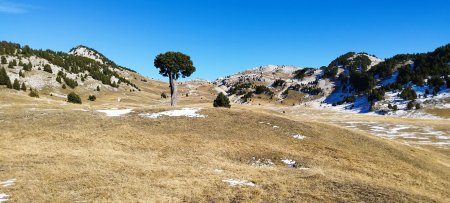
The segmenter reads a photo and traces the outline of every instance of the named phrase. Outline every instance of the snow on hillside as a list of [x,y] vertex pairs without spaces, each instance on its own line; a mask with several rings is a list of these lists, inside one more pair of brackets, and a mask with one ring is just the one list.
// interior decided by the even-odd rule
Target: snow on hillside
[[103,64],[104,63],[103,58],[102,56],[94,51],[87,48],[88,47],[81,46],[79,46],[75,48],[68,52],[68,54],[77,55],[75,56],[80,56],[92,59]]

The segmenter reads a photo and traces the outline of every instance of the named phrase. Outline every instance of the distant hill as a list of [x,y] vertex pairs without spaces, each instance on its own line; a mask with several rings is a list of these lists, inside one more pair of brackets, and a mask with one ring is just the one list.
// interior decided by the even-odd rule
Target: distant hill
[[118,65],[94,49],[81,45],[71,49],[68,53],[49,50],[39,50],[33,49],[28,46],[22,46],[19,44],[2,41],[0,44],[0,55],[1,59],[0,68],[4,73],[0,78],[0,85],[12,86],[6,84],[9,80],[11,84],[17,81],[22,86],[35,89],[39,91],[60,92],[64,89],[77,89],[87,91],[95,91],[99,90],[112,91],[140,91],[140,88],[131,80],[138,74],[133,70]]
[[276,104],[293,105],[302,105],[361,113],[373,112],[379,114],[386,114],[416,116],[424,116],[416,111],[424,107],[435,108],[447,108],[450,101],[450,44],[439,48],[432,52],[416,54],[401,54],[384,60],[367,53],[361,53],[349,52],[338,57],[327,65],[319,68],[302,68],[290,66],[263,66],[251,69],[222,78],[217,79],[214,83],[219,91],[225,92],[237,103],[261,104],[267,102]]

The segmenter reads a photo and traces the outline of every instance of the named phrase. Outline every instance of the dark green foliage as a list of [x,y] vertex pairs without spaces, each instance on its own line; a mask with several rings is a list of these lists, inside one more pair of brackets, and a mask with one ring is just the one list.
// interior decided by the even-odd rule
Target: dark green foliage
[[273,92],[267,87],[263,85],[259,85],[255,87],[255,89],[254,93],[257,94],[273,94]]
[[9,61],[8,68],[9,68],[13,69],[15,65],[15,60],[14,60],[10,62]]
[[20,90],[20,83],[18,79],[15,79],[13,83],[13,89],[18,90]]
[[97,86],[96,91],[100,91],[100,86]]
[[281,79],[277,79],[277,81],[276,79],[272,85],[272,87],[275,87],[273,88],[284,86],[282,85],[286,84],[286,81],[285,81]]
[[227,96],[225,95],[221,92],[220,92],[214,101],[213,104],[214,107],[224,107],[229,108],[231,107],[230,102]]
[[450,78],[449,76],[446,80],[446,84],[447,88],[450,88]]
[[444,78],[443,80],[442,78],[438,76],[434,76],[432,77],[428,80],[428,85],[431,87],[435,87],[439,88],[445,84]]
[[160,54],[155,58],[154,62],[154,66],[158,69],[159,69],[160,74],[165,77],[170,77],[172,76],[176,81],[181,75],[183,78],[191,76],[190,75],[197,69],[193,66],[193,63],[190,58],[190,56],[188,56],[180,52],[167,52],[163,54]]
[[22,83],[21,88],[22,91],[26,91],[27,87],[26,87],[25,83]]
[[30,88],[30,92],[29,95],[30,97],[34,97],[39,98],[39,94],[37,90],[35,89]]
[[88,98],[89,101],[95,101],[96,100],[96,96],[94,95],[89,95]]
[[78,84],[76,80],[71,79],[67,77],[62,78],[64,79],[64,81],[67,85],[68,86],[72,88],[73,90],[77,85],[78,87]]
[[[109,68],[110,66],[113,70],[116,69],[123,69],[135,72],[135,71],[119,66],[105,57],[99,53],[97,53],[103,57],[104,64],[88,58],[69,54],[62,52],[57,52],[50,50],[34,50],[26,46],[22,47],[18,44],[11,43],[3,41],[0,44],[0,51],[4,50],[4,54],[11,55],[16,55],[21,54],[27,56],[31,56],[32,55],[48,60],[50,63],[63,68],[67,72],[76,74],[81,73],[87,71],[88,73],[93,79],[102,81],[102,83],[108,85],[112,85],[110,80],[112,76],[118,78],[120,82],[123,82],[139,90],[139,88],[128,80],[120,76]],[[24,65],[24,71],[30,71],[32,67],[31,63],[28,63],[28,65]],[[87,49],[94,50],[89,48]],[[18,50],[22,50],[21,52]]]
[[323,77],[326,78],[334,78],[338,72],[338,68],[334,66],[330,67],[326,67],[328,68],[324,69],[324,72]]
[[388,109],[393,109],[393,107],[390,103],[388,105]]
[[63,84],[62,87],[62,89],[66,89],[67,88],[65,84]]
[[9,88],[11,88],[12,87],[10,79],[6,72],[6,71],[2,66],[0,69],[0,85],[5,85]]
[[50,65],[49,64],[45,64],[44,67],[44,69],[43,69],[45,72],[52,73],[52,69]]
[[244,103],[249,101],[253,96],[253,92],[248,92],[243,96],[241,97],[241,101],[244,102]]
[[[313,74],[315,70],[314,68],[302,68],[304,69],[297,70],[293,73],[294,75],[294,79],[297,79],[302,80],[305,76],[309,76],[313,75]],[[334,75],[336,75],[335,73]]]
[[313,95],[317,95],[323,92],[323,89],[319,88],[321,87],[313,86],[304,86],[302,87],[301,87],[300,91],[307,94]]
[[166,99],[167,97],[167,96],[164,92],[162,93],[161,94],[161,98]]
[[396,105],[395,105],[391,108],[395,111],[399,110],[398,109],[398,106]]
[[250,88],[251,87],[251,83],[236,83],[238,84],[234,84],[231,88],[230,86],[230,89],[226,92],[230,95],[234,94],[239,95],[245,94],[246,93],[246,89]]
[[343,102],[350,103],[351,103],[355,102],[356,98],[353,94],[352,96],[346,97],[344,98]]
[[7,64],[7,60],[5,56],[1,56],[1,64]]
[[421,108],[421,106],[418,102],[417,104],[416,102],[415,107],[417,110]]
[[372,76],[365,72],[361,73],[357,72],[351,72],[350,75],[349,81],[352,86],[354,87],[357,92],[366,92],[373,88],[374,87],[376,83],[374,78]]
[[384,90],[380,88],[381,89],[373,89],[369,91],[368,98],[369,101],[380,101],[384,99],[385,92]]
[[408,87],[409,88],[405,88],[400,94],[400,97],[405,100],[414,100],[418,97],[417,96],[416,92],[412,89]]
[[62,83],[61,76],[58,75],[56,78],[56,80],[58,83]]
[[408,102],[407,106],[407,110],[411,110],[414,106],[414,102],[413,101],[409,101],[411,102]]
[[23,73],[21,69],[19,72],[19,77],[25,77],[24,73]]
[[374,107],[375,103],[373,102],[374,101],[370,102],[369,110],[367,111],[371,112],[374,111]]
[[69,93],[67,96],[68,102],[72,103],[81,104],[82,102],[80,96],[73,92]]

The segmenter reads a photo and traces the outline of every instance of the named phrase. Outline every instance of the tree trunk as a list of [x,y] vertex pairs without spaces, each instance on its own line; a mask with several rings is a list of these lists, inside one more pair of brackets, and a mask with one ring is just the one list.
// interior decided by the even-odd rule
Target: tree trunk
[[171,106],[176,106],[177,102],[177,95],[175,79],[174,79],[172,74],[169,74],[170,87],[171,97]]

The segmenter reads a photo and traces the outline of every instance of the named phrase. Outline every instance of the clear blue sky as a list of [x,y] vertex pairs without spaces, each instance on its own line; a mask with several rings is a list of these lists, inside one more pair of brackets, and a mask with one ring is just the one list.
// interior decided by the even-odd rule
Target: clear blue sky
[[198,70],[190,78],[203,78],[211,80],[249,68],[269,64],[307,66],[318,67],[325,65],[338,56],[349,51],[364,51],[383,58],[390,57],[398,53],[411,53],[431,51],[439,46],[450,43],[450,0],[426,0],[422,1],[390,0],[365,1],[349,0],[331,1],[271,0],[189,0],[184,1],[172,0],[127,1],[99,0],[54,1],[34,0],[0,0],[0,39],[29,45],[34,48],[51,49],[59,51],[66,51],[77,45],[82,44],[96,49],[117,63],[136,70],[147,76],[162,79],[153,65],[154,57],[159,53],[170,51],[181,51],[191,56]]

